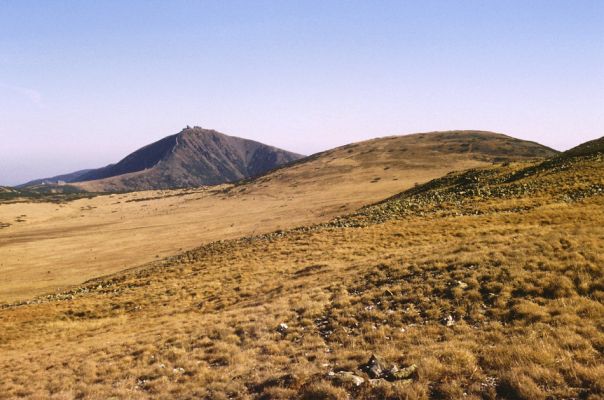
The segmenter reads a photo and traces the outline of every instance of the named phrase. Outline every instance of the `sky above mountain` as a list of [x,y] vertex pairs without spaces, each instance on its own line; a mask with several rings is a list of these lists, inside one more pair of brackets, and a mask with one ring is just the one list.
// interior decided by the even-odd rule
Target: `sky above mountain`
[[189,123],[306,154],[371,137],[435,130],[478,129],[497,131],[564,150],[582,142],[604,135],[604,2],[600,1],[397,1],[80,1],[26,1],[0,2],[0,184],[16,184],[32,179],[111,163],[141,146],[177,132]]

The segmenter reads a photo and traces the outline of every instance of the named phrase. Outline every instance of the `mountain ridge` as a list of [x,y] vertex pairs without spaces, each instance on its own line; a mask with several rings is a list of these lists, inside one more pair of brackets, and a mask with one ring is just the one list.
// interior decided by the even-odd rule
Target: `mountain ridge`
[[87,173],[93,169],[83,169],[70,173],[58,175],[51,177],[32,180],[14,187],[18,188],[22,188],[40,185],[54,184],[58,184],[62,182],[70,182]]
[[[219,184],[255,178],[272,170],[278,170],[287,165],[303,164],[337,152],[393,140],[405,144],[416,146],[415,158],[422,150],[435,156],[440,153],[457,157],[464,154],[473,159],[490,162],[503,162],[520,159],[549,157],[559,152],[538,143],[520,139],[499,133],[476,130],[459,130],[424,132],[412,134],[381,137],[337,147],[306,157],[251,140],[223,134],[214,130],[197,127],[186,127],[179,132],[142,147],[115,163],[100,168],[83,170],[31,181],[16,187],[25,188],[40,185],[69,185],[85,191],[97,192],[177,188]],[[405,151],[408,149],[388,149],[389,152]]]
[[187,127],[179,132],[142,147],[128,155],[116,163],[99,168],[79,171],[50,178],[39,179],[25,183],[22,187],[44,184],[59,184],[60,181],[87,191],[127,191],[176,188],[220,184],[258,176],[272,169],[303,157],[302,155],[287,151],[252,140],[226,135],[216,131],[197,127]]

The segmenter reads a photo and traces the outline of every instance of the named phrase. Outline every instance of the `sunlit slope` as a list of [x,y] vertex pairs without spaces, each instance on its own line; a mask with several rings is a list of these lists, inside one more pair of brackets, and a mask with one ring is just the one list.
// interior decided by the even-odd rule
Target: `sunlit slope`
[[531,159],[553,154],[552,150],[540,145],[486,132],[443,132],[383,138],[342,147],[302,160],[293,165],[279,169],[259,179],[238,185],[170,191],[154,191],[93,197],[59,204],[22,202],[0,206],[0,222],[11,225],[0,230],[0,301],[22,298],[79,283],[90,278],[146,263],[210,241],[228,239],[325,221],[395,194],[414,185],[443,175],[451,171],[488,165],[498,161]]
[[[364,207],[354,214],[339,219],[334,223],[353,224],[380,221],[403,216],[420,210],[423,214],[428,213],[444,214],[448,212],[459,214],[466,208],[477,213],[478,206],[485,207],[492,206],[494,211],[502,207],[512,207],[509,211],[517,211],[539,205],[554,198],[563,201],[575,201],[596,195],[604,194],[603,170],[604,166],[604,137],[576,147],[541,162],[525,163],[506,163],[505,167],[497,166],[452,172],[428,183],[403,192],[376,204]],[[520,208],[515,209],[510,204]]]
[[[604,311],[604,155],[595,151],[577,157],[565,154],[545,162],[479,168],[431,181],[346,217],[322,224],[236,240],[216,242],[141,268],[94,281],[67,293],[32,300],[34,304],[6,308],[0,312],[0,376],[0,398],[29,397],[133,398],[177,398],[364,399],[387,398],[479,399],[598,398],[604,395],[603,327]],[[403,377],[370,378],[363,366],[375,353],[389,369],[393,363],[410,374]]]
[[[496,133],[480,131],[446,131],[380,138],[348,145],[311,156],[271,173],[258,180],[259,184],[269,182],[279,182],[285,187],[295,189],[297,185],[303,185],[302,189],[332,185],[345,186],[349,184],[369,183],[376,184],[383,180],[398,180],[403,189],[412,184],[421,183],[447,172],[485,164],[546,158],[555,155],[556,151],[536,143],[525,141]],[[248,186],[245,190],[253,189]]]

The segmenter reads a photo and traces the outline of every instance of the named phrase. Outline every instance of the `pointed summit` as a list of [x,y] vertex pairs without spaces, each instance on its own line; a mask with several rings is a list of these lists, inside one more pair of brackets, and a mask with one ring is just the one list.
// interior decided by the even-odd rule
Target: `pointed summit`
[[270,170],[303,157],[303,156],[254,141],[226,135],[214,130],[188,126],[179,132],[143,147],[127,156],[116,164],[78,174],[68,181],[91,191],[126,191],[156,189],[164,189],[218,184],[235,181],[260,175]]

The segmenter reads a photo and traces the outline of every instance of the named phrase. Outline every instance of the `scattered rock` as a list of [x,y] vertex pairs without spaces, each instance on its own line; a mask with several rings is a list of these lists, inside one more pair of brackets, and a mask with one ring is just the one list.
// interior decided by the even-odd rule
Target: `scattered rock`
[[360,366],[360,370],[368,374],[370,378],[375,379],[383,377],[384,373],[389,368],[385,365],[384,361],[374,354],[372,354],[368,362]]
[[400,370],[395,366],[390,372],[391,377],[396,380],[401,380],[410,378],[416,371],[417,369],[417,364],[413,364],[405,368],[400,369]]
[[454,326],[456,322],[455,322],[454,318],[450,315],[446,316],[448,317],[443,318],[442,322],[443,322],[444,325],[448,327]]
[[289,327],[288,326],[286,323],[280,323],[277,328],[277,332],[282,333],[280,334],[285,334],[288,330]]
[[349,371],[341,371],[336,374],[335,373],[333,377],[336,382],[342,385],[348,385],[357,387],[362,385],[365,381],[365,379]]
[[372,355],[368,362],[360,366],[361,370],[369,375],[370,379],[368,383],[372,384],[381,378],[390,381],[404,381],[409,380],[417,372],[417,366],[413,364],[407,367],[401,369],[396,365],[388,365],[379,357],[375,355]]

